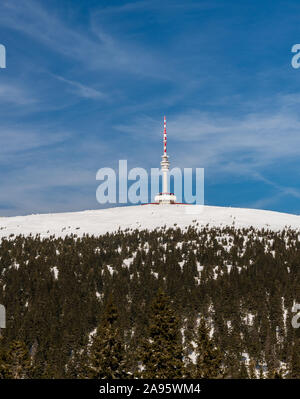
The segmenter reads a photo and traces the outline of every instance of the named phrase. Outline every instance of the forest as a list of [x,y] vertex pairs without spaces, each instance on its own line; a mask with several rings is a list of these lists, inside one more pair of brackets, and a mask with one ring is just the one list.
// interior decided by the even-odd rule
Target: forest
[[91,378],[300,378],[300,328],[292,327],[293,305],[300,302],[300,245],[298,232],[289,228],[276,232],[266,229],[200,226],[196,222],[182,230],[175,225],[171,228],[158,228],[152,231],[129,229],[99,236],[84,235],[80,237],[73,234],[64,238],[14,235],[2,239],[0,247],[0,303],[5,306],[7,315],[6,328],[1,330],[0,347],[0,378],[58,379]]

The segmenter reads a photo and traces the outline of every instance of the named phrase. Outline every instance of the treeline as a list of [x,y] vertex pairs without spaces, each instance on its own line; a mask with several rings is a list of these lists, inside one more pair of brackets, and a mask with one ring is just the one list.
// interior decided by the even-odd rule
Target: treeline
[[3,239],[0,246],[0,302],[7,307],[7,328],[3,331],[0,346],[0,377],[5,378],[139,378],[300,378],[299,329],[292,327],[293,305],[300,302],[300,246],[298,232],[288,229],[278,232],[266,230],[204,227],[200,230],[197,225],[181,230],[175,226],[170,229],[163,228],[152,231],[127,230],[96,237],[92,236],[57,238],[26,237],[20,236]]

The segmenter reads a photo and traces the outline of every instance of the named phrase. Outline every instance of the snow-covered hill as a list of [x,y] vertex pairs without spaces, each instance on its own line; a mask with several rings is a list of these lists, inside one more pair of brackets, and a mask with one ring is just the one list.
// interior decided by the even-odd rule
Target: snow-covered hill
[[199,223],[199,227],[207,225],[216,226],[234,225],[236,227],[244,227],[267,228],[273,230],[278,230],[288,227],[300,230],[300,216],[269,211],[261,210],[237,208],[205,206],[201,208],[193,205],[146,205],[138,206],[119,207],[70,213],[42,214],[13,217],[0,217],[0,238],[7,237],[12,234],[19,235],[39,234],[43,237],[52,235],[59,236],[65,236],[73,233],[79,235],[86,233],[97,235],[126,228],[151,229],[165,225],[169,228],[175,225],[182,227]]

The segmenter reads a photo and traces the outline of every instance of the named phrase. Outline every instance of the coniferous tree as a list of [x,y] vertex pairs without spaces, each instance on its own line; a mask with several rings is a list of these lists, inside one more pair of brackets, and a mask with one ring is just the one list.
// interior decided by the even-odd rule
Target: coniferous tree
[[143,345],[142,349],[141,358],[143,369],[142,374],[142,378],[153,378],[157,379],[174,378],[182,378],[184,374],[182,339],[180,332],[179,320],[172,307],[170,298],[160,289],[152,305],[149,323],[148,336]]
[[231,378],[239,378],[239,360],[236,354],[235,354],[231,352],[225,354],[224,365],[224,369],[223,374],[224,378],[230,379]]
[[20,341],[14,340],[10,345],[7,355],[7,361],[11,378],[16,379],[22,379],[31,378],[31,374],[33,369],[31,360],[28,349],[24,343]]
[[264,379],[263,365],[261,363],[259,366],[259,379]]
[[276,369],[272,378],[277,379],[283,379],[282,372],[282,370],[280,369],[277,370]]
[[69,379],[82,379],[87,377],[88,354],[84,347],[79,350],[76,350],[72,355],[66,367],[66,377]]
[[0,335],[0,379],[7,379],[12,378],[8,362],[8,356],[7,351],[4,347],[2,340],[3,339]]
[[87,369],[87,377],[95,379],[116,379],[127,377],[126,370],[125,349],[123,340],[116,323],[118,319],[118,312],[110,297],[109,298],[102,321],[98,328],[91,347],[88,360]]
[[296,336],[295,341],[293,347],[292,357],[291,364],[291,369],[290,373],[289,378],[295,379],[299,379],[300,377],[300,338],[297,338]]
[[[130,352],[130,370],[135,373],[140,367],[136,351],[148,334],[149,308],[158,287],[164,287],[169,296],[184,329],[184,347],[185,377],[194,375],[194,363],[187,364],[193,350],[194,334],[194,321],[199,313],[212,319],[215,342],[222,350],[226,378],[239,378],[241,353],[247,353],[254,362],[256,377],[274,378],[281,367],[283,378],[297,378],[299,374],[299,351],[295,337],[300,330],[295,330],[291,324],[293,304],[298,297],[300,244],[297,232],[289,228],[276,232],[265,229],[222,227],[205,227],[199,231],[195,225],[184,229],[176,228],[152,230],[129,229],[99,236],[77,236],[72,234],[65,237],[18,236],[1,239],[0,252],[0,303],[9,303],[8,310],[10,315],[5,332],[5,344],[2,355],[2,376],[8,372],[7,360],[9,345],[16,337],[27,344],[34,367],[33,378],[80,378],[81,356],[89,351],[88,335],[97,325],[103,312],[102,302],[109,292],[114,292],[120,317],[117,322],[121,336],[125,338],[127,353]],[[254,374],[248,366],[249,377]],[[61,230],[66,232],[70,227],[66,226]],[[263,364],[264,369],[256,367]]]
[[256,379],[257,377],[256,378],[255,367],[255,363],[253,359],[251,359],[249,363],[249,378],[252,379]]
[[240,370],[239,377],[241,379],[248,379],[249,377],[248,371],[246,366],[244,362],[242,362],[240,366]]
[[196,350],[197,358],[196,363],[195,378],[222,378],[223,374],[222,365],[222,356],[219,348],[215,345],[213,341],[209,336],[209,332],[205,322],[204,318],[202,317],[198,328],[196,342]]

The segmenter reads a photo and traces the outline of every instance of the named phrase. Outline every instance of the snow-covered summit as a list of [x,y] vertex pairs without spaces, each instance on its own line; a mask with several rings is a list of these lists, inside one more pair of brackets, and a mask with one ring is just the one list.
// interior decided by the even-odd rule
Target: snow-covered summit
[[176,226],[183,227],[198,223],[199,227],[207,225],[212,226],[227,226],[265,228],[273,230],[280,230],[286,227],[290,227],[294,229],[300,229],[300,216],[270,211],[252,209],[206,206],[197,209],[194,205],[150,205],[119,207],[68,213],[41,214],[13,217],[0,217],[0,238],[7,237],[12,234],[19,235],[40,234],[43,238],[51,235],[64,236],[74,233],[80,236],[85,233],[99,235],[120,229],[152,229],[163,226],[172,227]]

